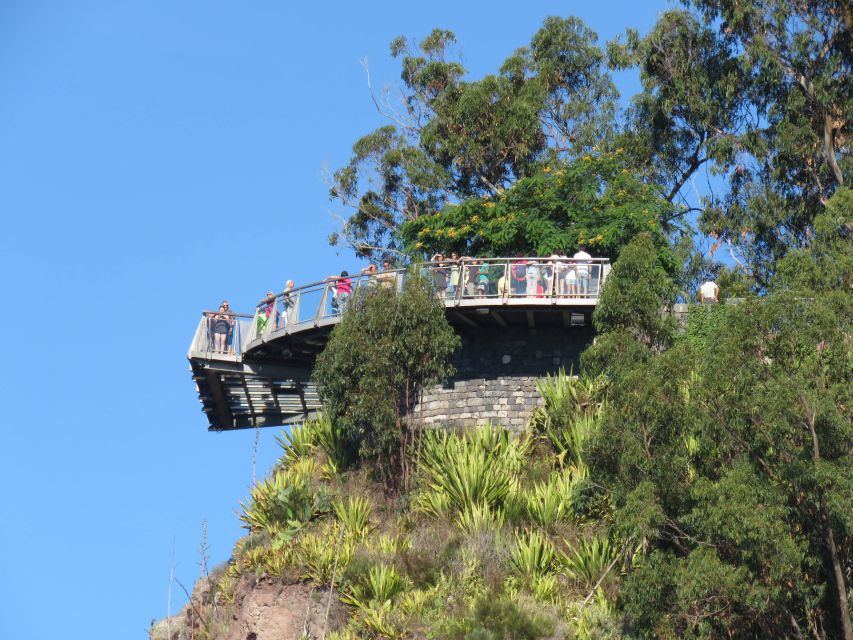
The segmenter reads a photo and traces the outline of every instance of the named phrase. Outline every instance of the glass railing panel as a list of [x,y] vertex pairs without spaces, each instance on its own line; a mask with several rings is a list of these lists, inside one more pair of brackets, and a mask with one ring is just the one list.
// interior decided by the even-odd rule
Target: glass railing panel
[[222,356],[241,356],[245,346],[247,332],[251,325],[251,319],[247,316],[241,314],[210,312],[204,312],[197,328],[190,351],[194,355],[212,359]]
[[298,324],[309,322],[313,322],[322,317],[325,300],[325,295],[326,288],[324,284],[304,288],[299,291],[299,303],[295,308],[293,315],[293,323]]

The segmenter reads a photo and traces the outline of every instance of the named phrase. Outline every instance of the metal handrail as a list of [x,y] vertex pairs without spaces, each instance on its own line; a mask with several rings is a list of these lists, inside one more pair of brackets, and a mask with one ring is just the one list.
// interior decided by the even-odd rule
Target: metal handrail
[[[448,306],[475,306],[489,301],[504,305],[595,304],[610,269],[609,258],[595,258],[577,260],[567,257],[532,257],[463,258],[416,263],[405,269],[358,273],[344,277],[335,276],[283,291],[260,302],[252,315],[231,313],[240,325],[240,345],[235,351],[242,352],[244,346],[260,338],[268,339],[274,335],[292,332],[295,327],[304,328],[334,322],[344,311],[349,301],[362,289],[383,286],[400,290],[412,269],[430,279],[436,294]],[[209,344],[204,343],[205,321],[219,312],[205,310],[193,343],[196,353],[209,351]],[[349,293],[340,290],[341,281],[349,281]]]
[[[242,356],[253,319],[252,315],[232,312],[225,312],[205,310],[202,314],[189,350],[189,357],[202,357],[206,359],[238,359]],[[224,333],[218,330],[222,328],[216,325],[219,316],[227,316],[230,320]],[[223,336],[221,342],[217,342],[216,337],[217,333]]]

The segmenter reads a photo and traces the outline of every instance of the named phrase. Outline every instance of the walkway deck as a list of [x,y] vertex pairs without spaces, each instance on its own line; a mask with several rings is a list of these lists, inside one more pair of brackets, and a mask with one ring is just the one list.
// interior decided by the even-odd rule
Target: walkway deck
[[[204,311],[187,355],[210,431],[283,425],[303,421],[322,406],[310,378],[315,358],[322,351],[333,327],[338,323],[349,299],[365,288],[385,286],[400,289],[413,268],[431,280],[446,309],[448,320],[461,331],[493,326],[525,325],[534,332],[538,324],[561,324],[566,327],[586,324],[611,267],[606,259],[575,261],[531,257],[480,259],[417,264],[409,270],[395,270],[350,276],[347,284],[340,279],[317,282],[282,292],[261,302],[251,316]],[[213,323],[225,317],[231,327],[225,352],[216,352],[213,337]]]

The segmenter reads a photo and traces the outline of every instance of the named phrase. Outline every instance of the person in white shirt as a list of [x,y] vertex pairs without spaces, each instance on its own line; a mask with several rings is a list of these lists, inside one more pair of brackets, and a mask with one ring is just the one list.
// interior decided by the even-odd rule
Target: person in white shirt
[[555,283],[560,278],[557,274],[558,267],[563,265],[559,260],[559,256],[556,252],[551,255],[544,269],[545,293],[548,297],[557,293]]
[[555,295],[562,296],[566,294],[567,287],[566,278],[566,263],[567,257],[564,250],[560,249],[556,253],[557,260],[555,262]]
[[573,257],[575,264],[575,270],[577,278],[577,284],[578,294],[587,295],[589,291],[590,269],[590,263],[591,255],[585,251],[584,245],[579,245],[578,250]]
[[700,285],[699,293],[700,303],[705,304],[714,304],[718,302],[719,288],[717,284],[711,280],[707,280]]

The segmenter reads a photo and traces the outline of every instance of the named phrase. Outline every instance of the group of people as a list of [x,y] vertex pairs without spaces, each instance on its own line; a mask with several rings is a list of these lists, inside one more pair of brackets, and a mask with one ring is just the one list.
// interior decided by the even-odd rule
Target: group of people
[[[488,259],[468,258],[454,252],[447,258],[441,253],[435,254],[423,269],[423,273],[430,278],[438,296],[443,299],[454,299],[458,293],[466,297],[483,298],[496,295],[503,298],[511,296],[540,297],[552,295],[570,297],[589,295],[591,282],[600,278],[601,273],[595,273],[591,256],[582,244],[570,259],[564,251],[557,251],[546,259],[528,258],[519,253],[512,263],[490,263]],[[287,280],[282,298],[282,312],[276,309],[277,296],[270,290],[260,302],[261,307],[257,316],[257,335],[263,334],[270,323],[276,328],[287,327],[295,302],[293,298],[294,280]],[[219,353],[233,353],[234,334],[236,323],[228,301],[224,299],[216,313],[208,313],[209,333],[213,351]],[[345,270],[338,275],[326,278],[332,292],[331,308],[333,315],[341,314],[345,311],[354,291],[353,277]],[[381,272],[375,262],[360,270],[362,275],[367,277],[367,286],[381,286],[393,288],[396,282],[395,266],[388,260],[383,260]],[[700,303],[711,304],[718,302],[719,286],[708,278],[699,288]]]
[[500,297],[518,296],[539,297],[552,295],[569,297],[589,295],[593,275],[592,257],[582,245],[570,259],[563,250],[556,252],[546,259],[531,259],[518,254],[517,259],[509,264],[490,264],[488,260],[461,257],[454,251],[448,259],[441,253],[433,255],[429,269],[438,296],[444,298],[455,298],[458,292],[465,297],[487,297],[494,294]]
[[[547,295],[570,296],[583,296],[589,293],[593,267],[591,263],[592,258],[581,245],[571,259],[561,250],[546,259],[529,259],[519,254],[518,259],[508,265],[491,263],[486,259],[477,259],[461,256],[454,252],[446,259],[443,254],[434,254],[430,264],[424,267],[424,274],[429,276],[440,298],[454,298],[460,289],[463,296],[484,298],[496,294],[504,298],[511,295],[538,297]],[[270,325],[274,328],[286,328],[295,304],[293,297],[294,282],[288,279],[282,297],[282,311],[277,310],[277,295],[270,290],[261,300],[257,321],[257,335],[263,334]],[[226,300],[210,320],[215,351],[227,352],[230,348],[235,323]],[[345,270],[326,278],[332,293],[330,303],[332,314],[343,314],[354,292],[353,277]],[[383,260],[381,271],[375,262],[361,270],[361,277],[366,277],[366,285],[393,288],[396,282],[395,267],[390,260]]]

